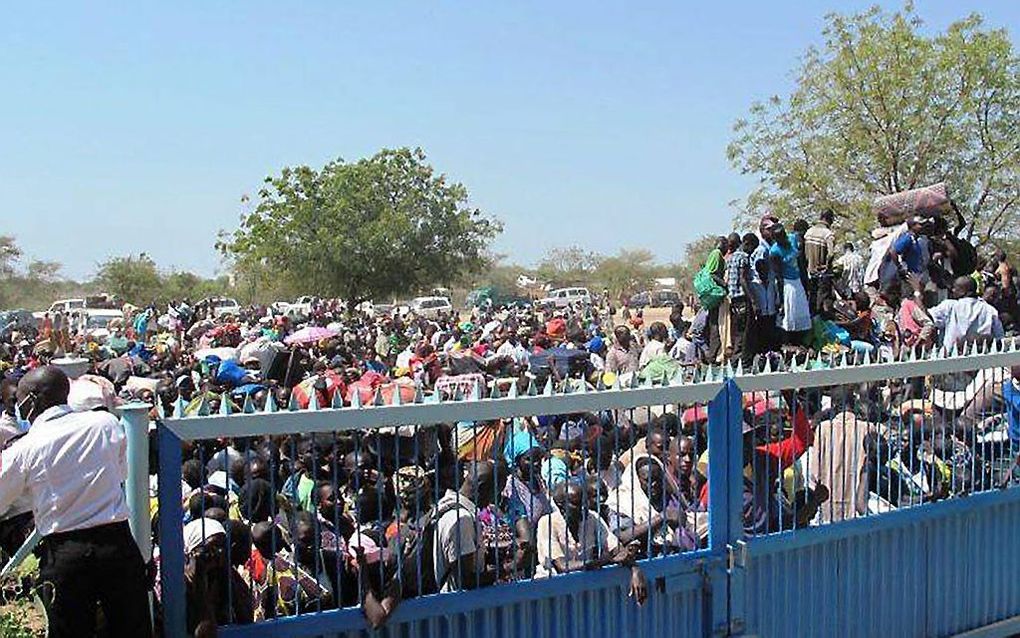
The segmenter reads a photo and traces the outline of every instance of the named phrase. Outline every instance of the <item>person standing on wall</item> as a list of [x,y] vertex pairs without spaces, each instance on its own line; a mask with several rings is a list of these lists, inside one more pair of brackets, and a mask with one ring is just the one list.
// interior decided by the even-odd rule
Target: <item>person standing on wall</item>
[[5,510],[22,495],[29,495],[37,528],[42,536],[40,567],[40,593],[47,611],[50,638],[95,636],[97,605],[102,607],[109,637],[147,638],[152,635],[148,598],[149,582],[146,566],[128,525],[129,512],[123,485],[127,478],[126,437],[116,417],[105,411],[73,412],[67,404],[70,384],[66,375],[56,367],[46,366],[29,371],[18,383],[17,398],[21,417],[33,424],[29,432],[0,454],[0,512]]

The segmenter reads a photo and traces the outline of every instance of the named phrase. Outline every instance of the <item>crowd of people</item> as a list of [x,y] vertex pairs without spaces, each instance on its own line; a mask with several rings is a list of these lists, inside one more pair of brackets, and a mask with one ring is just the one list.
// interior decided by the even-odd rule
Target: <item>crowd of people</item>
[[[76,412],[110,411],[126,400],[149,402],[153,420],[252,410],[364,405],[437,393],[450,400],[567,383],[609,387],[636,378],[656,383],[707,363],[738,362],[747,370],[762,368],[767,358],[843,352],[873,360],[897,359],[903,349],[962,348],[970,342],[1003,338],[1015,330],[1017,273],[1001,251],[986,262],[939,217],[916,216],[875,236],[869,258],[838,239],[828,210],[812,225],[763,216],[755,232],[720,237],[694,282],[696,307],[674,306],[667,322],[645,323],[642,309],[616,308],[605,295],[597,304],[552,308],[482,307],[433,317],[352,312],[327,299],[301,315],[255,306],[217,318],[214,308],[179,299],[165,306],[132,307],[101,336],[69,329],[59,318],[47,318],[36,335],[16,328],[0,332],[2,474],[41,423],[24,412],[35,395],[21,385],[76,356],[84,361],[58,402]],[[705,405],[675,405],[278,437],[234,437],[184,442],[181,476],[189,632],[211,636],[216,626],[360,605],[372,625],[380,625],[406,598],[612,566],[630,570],[631,595],[641,604],[648,593],[639,560],[703,548],[708,539],[708,437]],[[855,518],[991,487],[1011,477],[1012,452],[1020,441],[1020,368],[782,393],[744,394],[744,528],[749,535]],[[40,521],[38,507],[12,484],[0,484],[0,545],[9,556]],[[152,480],[153,518],[158,521],[157,483]]]

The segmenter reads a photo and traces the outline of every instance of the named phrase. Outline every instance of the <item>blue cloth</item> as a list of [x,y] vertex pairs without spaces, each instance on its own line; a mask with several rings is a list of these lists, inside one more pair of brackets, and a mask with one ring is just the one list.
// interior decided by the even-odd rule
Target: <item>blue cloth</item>
[[536,447],[540,447],[539,443],[530,430],[525,427],[522,429],[518,429],[518,423],[519,419],[514,418],[514,432],[508,437],[504,446],[504,456],[508,464],[512,466],[516,463],[517,458]]
[[774,316],[777,312],[777,290],[774,277],[767,277],[764,282],[758,272],[758,264],[764,260],[767,271],[769,267],[768,258],[771,245],[762,240],[757,248],[751,253],[750,260],[751,290],[747,291],[753,296],[760,313],[764,316]]
[[789,244],[788,248],[784,248],[777,243],[774,243],[769,250],[770,255],[781,258],[782,263],[782,272],[784,280],[796,280],[800,279],[800,274],[798,265],[799,245],[797,235],[788,235],[789,239]]
[[249,383],[238,386],[233,389],[232,394],[236,396],[241,396],[253,394],[266,388],[263,385],[254,383]]
[[221,361],[217,370],[215,378],[218,383],[236,387],[244,384],[249,372],[234,361],[228,360],[226,361]]
[[1012,379],[1007,379],[1003,384],[1003,396],[1006,406],[1006,414],[1008,422],[1008,435],[1013,448],[1015,449],[1020,447],[1020,391],[1015,386]]
[[550,490],[562,481],[566,481],[569,477],[569,472],[566,463],[561,459],[554,456],[550,456],[542,462],[541,469],[541,476],[545,481]]
[[916,274],[920,274],[923,268],[922,261],[922,247],[917,237],[913,233],[907,232],[901,235],[893,244],[893,249],[901,258],[906,265],[909,271]]

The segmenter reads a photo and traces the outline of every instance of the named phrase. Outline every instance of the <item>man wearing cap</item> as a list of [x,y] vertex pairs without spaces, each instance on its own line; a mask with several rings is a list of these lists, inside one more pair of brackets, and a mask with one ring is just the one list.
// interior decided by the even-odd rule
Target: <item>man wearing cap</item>
[[900,271],[905,274],[910,273],[917,275],[924,284],[928,282],[927,267],[929,258],[927,240],[924,236],[924,232],[930,220],[916,215],[907,222],[907,231],[900,235],[890,246],[890,252],[895,263],[899,265]]
[[96,606],[101,604],[111,637],[146,637],[152,634],[148,603],[148,579],[145,564],[129,529],[126,499],[122,485],[127,479],[126,438],[115,416],[104,411],[74,412],[68,407],[69,379],[57,367],[45,366],[31,371],[20,380],[16,393],[21,416],[33,424],[28,433],[0,454],[0,512],[5,510],[24,494],[30,495],[37,528],[42,535],[40,570],[41,591],[49,622],[49,636],[54,638],[91,636],[95,634]]

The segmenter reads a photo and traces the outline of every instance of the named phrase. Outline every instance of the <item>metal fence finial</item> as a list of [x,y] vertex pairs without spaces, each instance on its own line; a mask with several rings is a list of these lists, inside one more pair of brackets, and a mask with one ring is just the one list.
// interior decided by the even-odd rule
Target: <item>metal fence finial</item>
[[519,392],[519,388],[516,378],[511,385],[508,391],[508,398],[514,399],[518,398]]
[[470,399],[473,401],[480,401],[482,397],[481,386],[481,381],[477,381],[472,385]]
[[309,401],[307,406],[307,410],[312,411],[316,411],[319,409],[318,400],[318,394],[314,387],[312,388],[309,396]]
[[242,412],[245,414],[253,414],[255,411],[255,406],[250,393],[245,393],[245,397],[242,408]]
[[342,393],[337,388],[334,392],[331,402],[331,408],[336,409],[343,409],[344,405]]
[[554,390],[552,376],[550,375],[547,379],[544,387],[542,392],[543,396],[551,396],[554,394]]
[[362,407],[361,392],[356,388],[351,397],[351,407],[356,409]]
[[265,406],[262,412],[269,413],[274,413],[278,412],[278,407],[273,392],[267,393]]
[[529,378],[528,386],[526,392],[527,396],[537,396],[537,388],[535,383],[534,378]]
[[197,410],[197,416],[209,416],[210,412],[210,407],[205,393],[203,393]]
[[499,389],[499,384],[497,380],[494,380],[492,389],[489,396],[490,399],[498,399],[503,397]]
[[402,400],[400,394],[400,390],[399,385],[394,388],[393,395],[391,401],[391,406],[398,406],[402,405]]
[[183,418],[186,416],[185,411],[186,405],[182,397],[179,394],[174,404],[174,411],[173,416],[176,418]]
[[287,409],[289,411],[298,411],[300,407],[298,403],[296,394],[292,391],[288,402]]
[[373,406],[380,406],[384,405],[384,401],[382,393],[382,389],[380,385],[376,388],[375,395],[373,401]]
[[424,392],[421,381],[417,381],[415,385],[415,395],[413,400],[415,404],[420,404],[424,402]]

